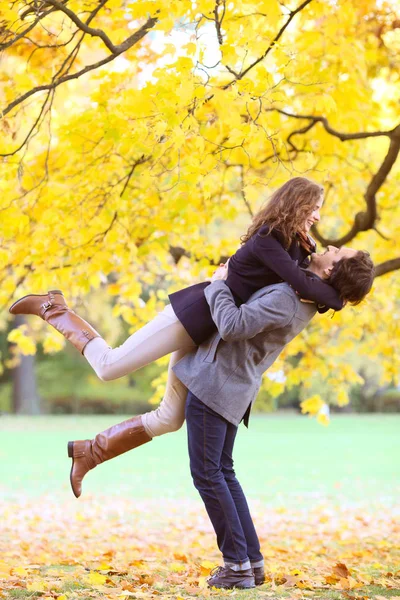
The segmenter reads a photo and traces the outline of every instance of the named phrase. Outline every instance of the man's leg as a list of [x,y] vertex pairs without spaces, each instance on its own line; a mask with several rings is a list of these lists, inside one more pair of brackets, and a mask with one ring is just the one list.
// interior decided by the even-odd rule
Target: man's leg
[[232,426],[227,429],[224,447],[221,458],[221,466],[224,477],[227,484],[236,507],[246,540],[248,556],[255,575],[255,581],[256,585],[261,585],[264,581],[264,560],[260,550],[260,544],[249,509],[247,501],[241,486],[236,477],[233,464],[233,447],[237,431],[236,427]]
[[232,426],[224,419],[205,405],[189,391],[186,403],[186,413],[190,466],[194,484],[201,496],[217,536],[217,542],[226,566],[210,579],[210,585],[222,587],[236,587],[245,588],[254,587],[254,579],[250,566],[250,561],[247,554],[247,543],[236,507],[221,469],[221,457],[224,450],[225,441],[228,427]]

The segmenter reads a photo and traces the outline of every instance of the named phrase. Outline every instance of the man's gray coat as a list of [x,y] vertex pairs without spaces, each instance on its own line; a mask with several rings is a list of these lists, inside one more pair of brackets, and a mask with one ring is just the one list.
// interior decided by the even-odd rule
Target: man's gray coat
[[238,308],[230,291],[224,281],[218,280],[209,285],[204,292],[210,307],[213,319],[219,331],[200,346],[181,359],[173,368],[174,372],[190,391],[204,403],[227,420],[237,426],[250,406],[254,401],[260,388],[262,375],[275,361],[287,343],[303,330],[316,312],[315,304],[301,302],[298,296],[287,283],[271,285],[256,292],[247,302]]

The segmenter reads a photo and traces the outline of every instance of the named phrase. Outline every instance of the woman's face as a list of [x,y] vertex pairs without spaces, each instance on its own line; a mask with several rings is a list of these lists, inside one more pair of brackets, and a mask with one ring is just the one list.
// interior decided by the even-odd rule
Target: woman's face
[[320,221],[320,211],[322,207],[324,199],[322,195],[321,196],[321,197],[316,204],[313,211],[311,213],[307,218],[306,220],[304,229],[307,234],[310,230],[313,224]]

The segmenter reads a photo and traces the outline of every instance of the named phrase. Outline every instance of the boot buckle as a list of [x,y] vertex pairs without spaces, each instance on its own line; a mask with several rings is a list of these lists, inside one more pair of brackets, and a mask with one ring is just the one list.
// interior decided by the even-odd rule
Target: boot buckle
[[42,306],[42,307],[45,313],[45,311],[46,311],[53,306],[52,302],[50,301],[45,302]]

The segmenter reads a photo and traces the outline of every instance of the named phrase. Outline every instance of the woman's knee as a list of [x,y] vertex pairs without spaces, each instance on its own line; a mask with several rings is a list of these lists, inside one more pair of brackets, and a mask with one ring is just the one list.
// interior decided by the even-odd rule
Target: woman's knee
[[174,415],[167,419],[169,420],[163,419],[157,419],[157,423],[153,424],[153,428],[156,432],[156,435],[161,435],[178,431],[182,427],[184,420],[183,416]]
[[106,382],[111,381],[118,378],[113,371],[108,365],[100,365],[95,367],[95,372],[97,376],[101,381]]
[[168,427],[168,431],[171,432],[175,432],[179,430],[183,425],[184,421],[184,415],[180,415],[176,414],[172,416],[167,425]]
[[169,414],[167,415],[159,408],[144,415],[145,423],[147,429],[153,438],[154,437],[177,431],[182,427],[184,420],[184,414]]

